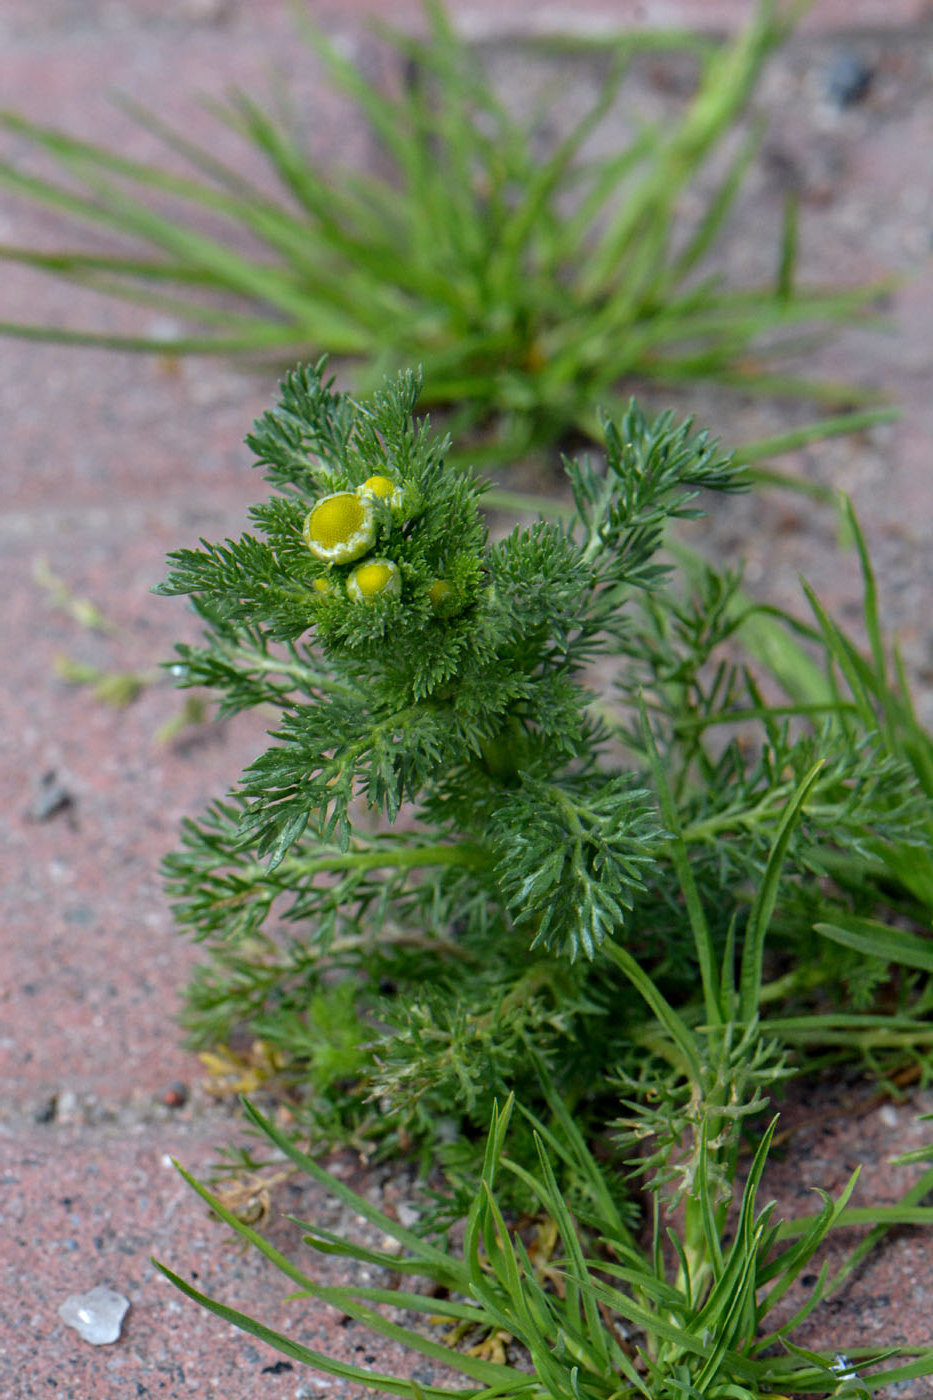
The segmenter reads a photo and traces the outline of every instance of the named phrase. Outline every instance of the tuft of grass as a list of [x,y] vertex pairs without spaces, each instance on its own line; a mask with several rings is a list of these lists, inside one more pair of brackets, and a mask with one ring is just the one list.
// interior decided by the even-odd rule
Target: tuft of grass
[[783,43],[804,5],[761,0],[742,33],[727,45],[691,44],[698,68],[695,92],[681,115],[644,129],[608,156],[592,157],[588,139],[610,116],[627,70],[639,50],[660,44],[659,36],[624,34],[609,42],[611,70],[591,110],[541,158],[535,120],[523,124],[510,113],[485,77],[478,56],[456,33],[438,0],[425,0],[427,38],[384,32],[403,77],[396,91],[379,91],[305,15],[295,20],[332,84],[347,95],[392,168],[387,177],[327,168],[309,154],[302,133],[242,91],[211,107],[216,119],[237,133],[272,178],[259,186],[150,112],[124,104],[192,173],[138,161],[6,111],[2,128],[61,167],[62,180],[27,172],[16,160],[0,161],[0,183],[17,195],[128,243],[124,252],[81,253],[2,246],[0,256],[174,318],[181,329],[173,340],[145,333],[109,335],[55,326],[3,323],[0,332],[21,337],[157,353],[211,353],[288,361],[328,352],[353,363],[355,389],[366,394],[403,363],[424,365],[424,403],[452,410],[455,433],[485,432],[490,453],[499,458],[550,445],[576,433],[600,438],[596,403],[614,412],[619,385],[634,379],[669,384],[708,380],[762,393],[803,395],[814,401],[854,403],[861,395],[852,387],[782,376],[773,359],[785,332],[828,328],[868,314],[879,287],[821,289],[797,285],[797,213],[792,203],[775,235],[775,273],[771,285],[738,290],[710,272],[711,259],[763,135],[756,123],[691,222],[680,211],[715,152],[735,130],[769,56]]
[[[639,1101],[622,1100],[629,1112],[620,1144],[643,1144],[627,1164],[638,1172],[653,1168],[646,1190],[651,1227],[646,1237],[632,1231],[615,1175],[596,1159],[540,1058],[531,1050],[550,1121],[521,1109],[532,1129],[537,1164],[530,1167],[508,1155],[508,1132],[515,1099],[494,1106],[479,1180],[465,1217],[462,1252],[400,1225],[334,1176],[247,1101],[245,1114],[272,1149],[386,1237],[380,1249],[369,1248],[312,1222],[296,1220],[306,1247],[366,1266],[360,1282],[329,1286],[292,1260],[182,1168],[184,1178],[211,1209],[295,1286],[289,1298],[330,1304],[383,1339],[443,1365],[462,1379],[462,1388],[426,1384],[341,1361],[205,1294],[158,1260],[155,1266],[187,1297],[290,1358],[326,1374],[409,1400],[526,1395],[558,1400],[683,1400],[683,1396],[720,1396],[738,1400],[790,1395],[868,1397],[878,1391],[933,1373],[933,1348],[886,1346],[820,1352],[795,1345],[792,1337],[894,1226],[933,1224],[933,1208],[921,1204],[933,1185],[933,1170],[927,1171],[896,1207],[850,1208],[857,1169],[835,1201],[823,1191],[814,1214],[778,1221],[773,1202],[759,1204],[776,1118],[756,1134],[751,1162],[740,1164],[742,1126],[761,1118],[769,1088],[786,1072],[775,1044],[764,1039],[757,1015],[763,994],[762,959],[790,837],[823,766],[818,762],[799,784],[779,823],[753,904],[738,970],[733,947],[717,950],[687,862],[677,871],[705,984],[706,1024],[695,1026],[667,1000],[647,970],[615,939],[602,948],[650,1009],[657,1082],[642,1081]],[[551,1239],[554,1249],[542,1267],[502,1197],[502,1178],[517,1178],[536,1204],[539,1239]],[[817,1257],[832,1232],[869,1227],[834,1272]],[[814,1267],[803,1301],[783,1321],[781,1305]],[[559,1183],[554,1163],[577,1184],[573,1209]],[[664,783],[660,760],[649,737],[656,773]],[[424,1323],[449,1329],[439,1339]]]
[[[752,609],[739,634],[744,644],[802,710],[808,705],[824,707],[854,745],[860,734],[875,733],[886,756],[905,765],[933,813],[933,736],[918,717],[899,648],[887,638],[880,611],[876,578],[862,528],[851,501],[839,491],[833,494],[843,529],[857,551],[862,580],[862,630],[865,641],[861,645],[828,611],[805,579],[802,586],[814,620],[808,624],[774,608]],[[927,924],[933,916],[933,815],[927,819],[925,842],[879,844],[870,859],[862,852],[856,859],[841,851],[832,862],[833,877],[848,884],[872,879],[886,884],[891,899],[898,889],[911,904],[910,912]],[[859,946],[854,932],[849,946]],[[892,957],[913,967],[917,963]]]

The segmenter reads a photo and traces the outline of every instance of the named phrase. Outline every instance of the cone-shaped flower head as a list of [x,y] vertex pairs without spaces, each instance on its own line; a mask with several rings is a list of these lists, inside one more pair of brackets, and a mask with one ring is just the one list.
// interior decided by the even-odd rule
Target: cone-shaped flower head
[[394,510],[400,507],[403,502],[403,492],[397,482],[384,475],[375,475],[368,478],[358,489],[358,494],[363,497],[377,498],[384,501]]
[[339,492],[321,498],[306,517],[303,529],[304,539],[312,553],[325,562],[347,563],[360,558],[372,548],[376,533],[375,516],[371,499],[354,492]]
[[455,600],[455,591],[450,583],[442,579],[438,579],[433,582],[428,590],[428,597],[435,611],[443,614]]
[[399,595],[401,590],[401,578],[397,565],[386,559],[372,559],[358,566],[347,579],[347,594],[357,602],[368,602],[380,597],[394,597]]

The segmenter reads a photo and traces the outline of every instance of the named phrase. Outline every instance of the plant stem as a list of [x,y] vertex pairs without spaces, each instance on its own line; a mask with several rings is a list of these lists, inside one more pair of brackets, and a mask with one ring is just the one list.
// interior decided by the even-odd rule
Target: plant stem
[[[363,871],[385,867],[412,868],[461,865],[470,868],[479,869],[492,863],[488,854],[482,847],[472,843],[461,842],[390,848],[343,853],[335,852],[316,857],[294,856],[287,857],[275,868],[275,874],[287,888],[293,879],[311,876],[328,871],[351,870]],[[264,865],[257,863],[244,869],[241,878],[269,881],[269,873]]]

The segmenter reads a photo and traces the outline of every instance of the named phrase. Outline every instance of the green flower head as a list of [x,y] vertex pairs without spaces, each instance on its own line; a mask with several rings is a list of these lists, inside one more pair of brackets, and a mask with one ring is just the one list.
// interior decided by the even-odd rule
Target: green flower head
[[321,497],[304,520],[303,535],[308,547],[317,558],[330,563],[348,563],[360,558],[372,548],[376,535],[375,514],[371,498],[354,492],[341,492]]

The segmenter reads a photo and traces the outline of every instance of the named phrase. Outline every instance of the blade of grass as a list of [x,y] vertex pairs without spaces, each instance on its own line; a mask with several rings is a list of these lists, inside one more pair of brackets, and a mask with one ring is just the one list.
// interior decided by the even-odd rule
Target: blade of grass
[[752,127],[707,206],[701,219],[685,247],[671,267],[670,282],[676,286],[690,273],[712,247],[734,204],[749,169],[760,149],[767,124],[760,119],[753,122]]
[[23,340],[158,355],[206,354],[223,356],[257,353],[267,350],[284,351],[287,347],[297,348],[299,339],[295,328],[285,327],[278,331],[275,327],[256,326],[240,337],[186,335],[168,340],[153,336],[137,336],[72,330],[62,327],[33,325],[28,323],[0,322],[0,334]]
[[424,1273],[433,1276],[445,1276],[448,1286],[466,1293],[463,1266],[454,1258],[390,1218],[323,1168],[313,1157],[301,1151],[288,1135],[282,1132],[248,1100],[243,1100],[243,1109],[248,1119],[302,1171],[388,1236],[394,1239],[424,1263]]
[[100,180],[91,182],[106,205],[71,193],[53,183],[25,175],[0,162],[0,181],[40,202],[47,203],[81,219],[102,223],[120,232],[131,233],[201,270],[218,284],[240,294],[266,303],[300,326],[304,336],[311,334],[322,344],[328,344],[334,353],[352,353],[364,350],[370,338],[350,322],[328,311],[317,302],[303,301],[291,279],[284,273],[261,265],[232,251],[226,244],[196,232],[154,212],[148,206],[125,195]]
[[702,1071],[696,1046],[690,1030],[653,982],[627,950],[608,940],[601,947],[601,952],[615,963],[645,1000],[669,1035],[680,1053],[682,1062],[681,1067],[694,1084],[698,1086],[702,1083]]
[[[340,1379],[352,1381],[371,1389],[405,1397],[409,1400],[448,1400],[451,1395],[464,1400],[472,1400],[480,1394],[476,1387],[457,1390],[404,1381],[390,1375],[345,1363],[300,1344],[286,1334],[277,1332],[245,1313],[221,1303],[196,1289],[184,1279],[154,1258],[153,1265],[181,1292],[221,1319],[264,1342],[294,1360]],[[530,1385],[523,1385],[510,1368],[508,1393],[530,1389]],[[485,1392],[491,1395],[506,1393],[496,1387]],[[456,1365],[454,1359],[458,1354],[452,1352],[449,1364]]]
[[210,278],[201,270],[192,268],[184,263],[171,263],[149,260],[135,260],[119,257],[64,252],[46,253],[15,245],[0,244],[0,258],[51,273],[61,274],[78,280],[86,275],[90,279],[94,274],[118,272],[128,277],[137,277],[146,281],[171,281],[210,286]]
[[[801,580],[801,586],[817,622],[824,644],[828,659],[837,666],[847,685],[857,708],[864,730],[871,732],[878,728],[879,716],[871,699],[873,676],[870,668],[836,623],[825,610],[813,590],[805,580]],[[892,735],[889,726],[885,725],[881,731],[890,751]]]
[[806,774],[787,806],[776,833],[763,877],[746,925],[739,983],[739,1014],[742,1021],[749,1024],[757,1014],[762,975],[764,947],[768,928],[776,905],[780,880],[787,851],[793,831],[805,807],[807,799],[822,772],[823,762],[819,760]]
[[840,491],[839,496],[843,517],[854,540],[858,554],[863,584],[863,616],[873,664],[879,687],[887,688],[887,664],[879,617],[876,580],[863,532],[850,498]]
[[645,378],[667,383],[689,380],[711,379],[724,385],[779,398],[801,399],[838,405],[874,404],[883,396],[878,390],[839,382],[798,378],[751,368],[731,368],[732,351],[726,346],[715,355],[685,356],[649,359],[640,369]]
[[883,407],[821,419],[794,430],[739,447],[736,451],[734,460],[740,465],[757,461],[765,457],[777,456],[796,451],[804,446],[838,436],[853,434],[883,424],[897,421],[902,413],[898,407]]
[[[572,261],[577,264],[580,245],[589,234],[608,201],[617,196],[626,178],[639,162],[648,159],[658,139],[658,130],[652,126],[645,126],[623,150],[598,162],[582,168],[577,179],[583,188],[577,207],[566,219],[554,245],[555,257],[558,263]],[[583,267],[575,265],[573,269],[575,283],[579,282]],[[580,292],[581,303],[587,305],[588,301],[581,287]]]
[[[126,208],[127,223],[135,215],[137,235],[152,240],[152,233],[160,226],[157,214],[135,199],[121,206],[128,197],[99,177],[104,170],[141,183],[146,190],[158,190],[185,199],[221,215],[247,229],[282,255],[295,271],[301,269],[304,289],[313,289],[318,300],[336,300],[365,318],[367,303],[397,317],[407,309],[386,279],[362,280],[358,263],[345,265],[342,277],[334,278],[320,260],[327,250],[320,243],[320,231],[250,186],[247,195],[240,198],[154,166],[119,157],[107,150],[9,115],[6,124],[52,154],[71,173],[113,206]],[[247,125],[241,133],[261,146],[258,133]],[[89,202],[84,216],[94,218],[99,205]],[[297,284],[291,291],[297,308],[303,297]],[[215,262],[207,263],[216,278],[223,275]],[[139,227],[139,217],[151,219],[151,228]],[[345,249],[338,238],[336,251],[345,257]],[[213,239],[214,248],[222,251],[227,247]],[[317,259],[310,255],[318,242]],[[219,108],[217,114],[223,116],[226,109]]]
[[562,1097],[555,1089],[538,1057],[532,1053],[538,1065],[539,1079],[548,1106],[564,1136],[563,1142],[534,1114],[520,1103],[519,1110],[553,1153],[583,1177],[590,1193],[600,1212],[600,1228],[611,1233],[615,1248],[625,1248],[633,1258],[638,1258],[631,1235],[618,1210],[605,1176],[593,1157],[579,1128]]
[[303,1296],[310,1296],[326,1302],[335,1302],[332,1294],[336,1293],[339,1306],[348,1314],[382,1336],[446,1364],[475,1380],[497,1389],[510,1386],[514,1376],[511,1368],[459,1353],[388,1320],[378,1313],[353,1301],[353,1288],[335,1290],[315,1282],[294,1265],[263,1236],[226,1207],[216,1196],[176,1163],[179,1172],[188,1184],[222,1220],[259,1251],[280,1271],[299,1285]]
[[522,201],[512,211],[504,232],[501,249],[502,261],[498,282],[504,292],[508,287],[508,280],[521,272],[521,256],[528,238],[539,223],[549,201],[568,172],[571,163],[585,141],[601,123],[614,102],[625,73],[625,65],[617,61],[609,78],[603,85],[595,102],[559,144],[553,154],[536,168],[532,167]]
[[783,32],[774,22],[772,4],[761,4],[737,40],[710,60],[698,91],[677,130],[658,153],[655,169],[630,196],[618,217],[607,228],[590,259],[584,284],[585,294],[590,298],[615,277],[620,260],[626,256],[632,240],[654,213],[671,210],[678,193],[745,102],[767,54],[777,45]]
[[831,922],[822,922],[815,925],[815,931],[835,942],[875,958],[928,972],[933,972],[933,942],[928,942],[904,930],[888,926],[875,920],[846,915]]
[[[840,1288],[863,1261],[876,1247],[888,1232],[890,1226],[886,1221],[875,1225],[853,1250],[846,1261],[836,1273],[827,1289],[826,1296],[830,1296]],[[900,1203],[900,1209],[909,1209],[918,1205],[933,1191],[933,1168],[930,1168],[903,1196]]]
[[789,192],[785,198],[783,215],[782,232],[775,288],[776,297],[780,302],[789,303],[795,298],[795,289],[799,234],[799,200],[795,192]]
[[818,1214],[794,1222],[780,1221],[776,1228],[776,1241],[799,1236],[793,1245],[769,1257],[767,1263],[759,1268],[757,1283],[759,1288],[775,1280],[758,1307],[759,1320],[764,1318],[786,1294],[832,1230],[838,1226],[857,1183],[859,1172],[854,1171],[838,1199],[834,1201],[823,1190],[817,1193],[824,1202]]

